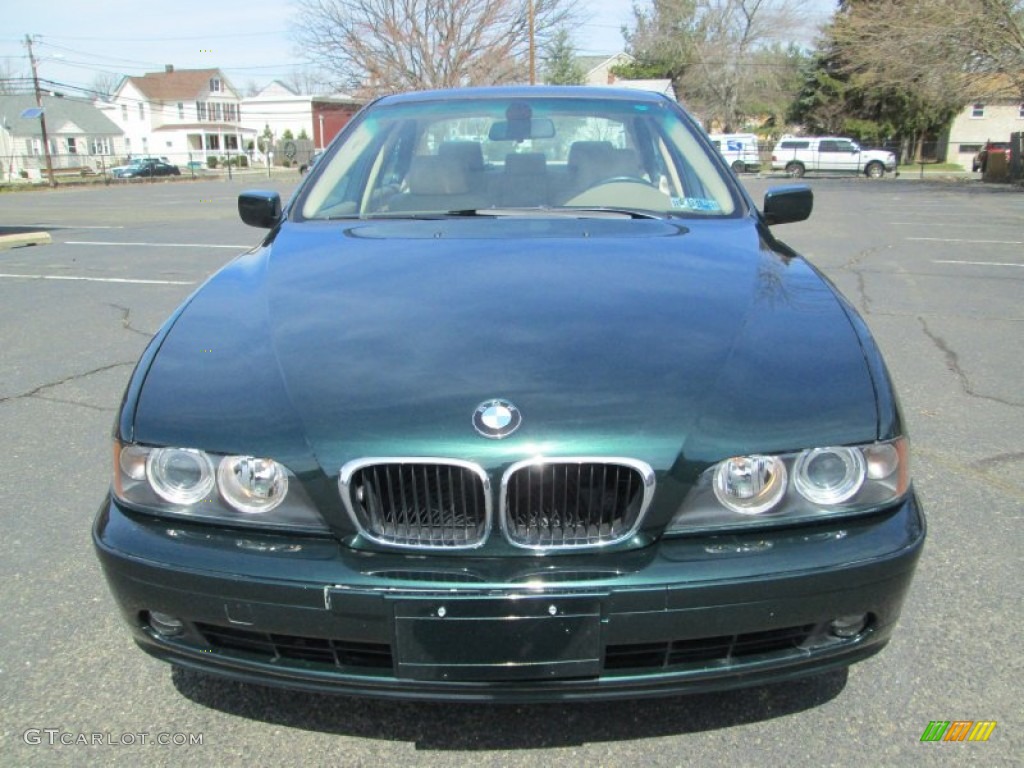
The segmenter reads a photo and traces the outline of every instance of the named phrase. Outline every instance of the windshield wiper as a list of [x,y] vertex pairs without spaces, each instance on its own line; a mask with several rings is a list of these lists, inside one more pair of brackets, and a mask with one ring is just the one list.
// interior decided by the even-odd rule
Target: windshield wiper
[[656,212],[647,210],[611,207],[496,207],[491,208],[456,210],[448,211],[443,215],[457,217],[491,217],[495,218],[506,217],[529,216],[572,218],[619,218],[642,219],[659,219],[663,216]]
[[450,218],[506,218],[530,216],[561,218],[592,218],[660,220],[669,215],[649,210],[614,207],[496,207],[494,208],[456,209],[444,211],[425,211],[421,212],[409,211],[383,211],[370,214],[343,214],[314,218],[321,221],[356,220],[368,221],[373,220],[438,220]]

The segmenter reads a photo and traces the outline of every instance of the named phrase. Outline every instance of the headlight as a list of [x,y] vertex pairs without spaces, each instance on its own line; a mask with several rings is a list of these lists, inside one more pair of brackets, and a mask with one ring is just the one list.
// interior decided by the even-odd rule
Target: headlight
[[833,448],[817,448],[800,454],[796,460],[794,470],[794,485],[797,491],[810,502],[828,506],[839,504],[848,500],[856,494],[865,480],[866,472],[866,462],[859,448],[835,447]]
[[145,512],[236,525],[323,532],[329,530],[312,502],[287,468],[272,459],[240,455],[221,456],[190,448],[144,446],[115,442],[113,495],[123,504]]
[[225,500],[233,507],[243,512],[256,513],[267,512],[279,506],[284,499],[288,489],[288,480],[286,470],[275,461],[248,456],[225,456],[220,462],[217,477],[220,490]]
[[178,505],[190,505],[198,503],[208,496],[215,485],[213,466],[209,457],[203,452],[191,449],[169,448],[160,448],[150,452],[145,463],[145,473],[153,490],[165,501]]
[[670,534],[800,522],[876,511],[902,499],[909,490],[909,446],[905,437],[894,440],[857,446],[817,447],[793,454],[740,456],[726,459],[708,468],[688,494],[666,530]]
[[714,471],[713,480],[714,493],[719,502],[729,509],[740,514],[756,515],[775,507],[786,491],[787,483],[787,472],[784,464],[778,457],[756,455],[731,458],[720,463]]

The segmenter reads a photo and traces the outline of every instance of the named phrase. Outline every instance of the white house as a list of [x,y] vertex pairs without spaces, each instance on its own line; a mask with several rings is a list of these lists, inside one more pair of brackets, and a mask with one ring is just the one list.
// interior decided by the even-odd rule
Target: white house
[[255,137],[255,131],[242,125],[241,98],[219,69],[176,70],[172,65],[167,65],[164,72],[148,73],[140,77],[126,77],[119,85],[108,107],[110,117],[124,130],[126,153],[136,156],[166,157],[172,163],[182,165],[192,162],[205,164],[208,157],[221,157],[244,153],[247,141]]
[[635,59],[630,54],[623,52],[612,55],[586,56],[577,57],[576,61],[585,74],[585,84],[593,86],[611,86],[622,88],[650,91],[663,94],[674,100],[675,94],[671,79],[658,79],[632,80],[619,78],[611,71],[614,67],[632,63]]
[[268,128],[275,137],[280,138],[286,131],[290,131],[293,137],[297,138],[304,133],[307,138],[313,138],[313,96],[298,94],[282,82],[275,80],[262,89],[257,95],[242,99],[242,125],[260,135]]
[[[75,98],[44,95],[42,100],[52,167],[59,175],[100,172],[114,164],[125,149],[122,130],[89,101]],[[4,165],[0,171],[0,180],[15,181],[20,179],[39,180],[44,176],[46,165],[39,117],[21,118],[26,109],[35,109],[37,105],[34,94],[2,94],[0,98],[0,161]]]
[[[951,163],[958,163],[969,169],[978,151],[984,146],[986,141],[1009,141],[1011,133],[1024,132],[1024,100],[1010,96],[1000,98],[989,96],[978,98],[965,106],[964,110],[955,117],[950,125],[946,154],[946,160]],[[1016,91],[1012,84],[1002,79],[990,78],[979,82],[979,90],[995,93],[1012,93]]]
[[624,52],[607,55],[577,56],[576,61],[584,73],[584,84],[598,86],[615,84],[617,78],[611,73],[612,67],[632,63],[635,58]]

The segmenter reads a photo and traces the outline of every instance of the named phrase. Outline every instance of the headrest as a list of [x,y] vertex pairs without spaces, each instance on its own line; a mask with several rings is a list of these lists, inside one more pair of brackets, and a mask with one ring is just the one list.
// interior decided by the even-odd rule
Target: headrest
[[441,156],[423,155],[413,157],[408,177],[409,193],[421,195],[444,195],[463,194],[469,191],[467,174],[464,168]]
[[603,165],[610,163],[615,151],[610,141],[576,141],[571,144],[568,156],[568,163],[569,167]]
[[438,155],[452,163],[458,165],[471,172],[484,170],[484,162],[481,143],[473,141],[443,141],[438,148]]
[[505,174],[520,175],[543,175],[546,171],[546,156],[542,153],[511,153],[505,156]]

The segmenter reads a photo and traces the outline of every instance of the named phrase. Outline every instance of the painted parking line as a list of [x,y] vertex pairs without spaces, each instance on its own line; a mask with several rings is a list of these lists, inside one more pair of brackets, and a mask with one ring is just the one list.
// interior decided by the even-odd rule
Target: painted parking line
[[911,241],[945,242],[954,243],[979,244],[1016,245],[1024,245],[1024,241],[1011,241],[993,240],[971,239],[942,238],[934,237],[907,237],[906,240]]
[[1016,263],[994,262],[966,261],[958,260],[933,260],[932,263],[939,264],[967,265],[974,266],[1016,267],[1020,268],[1024,268],[1024,264]]
[[13,279],[48,280],[81,281],[128,284],[159,285],[195,285],[195,281],[185,281],[115,278],[104,278],[81,276],[46,275],[36,274],[26,274],[0,273],[0,278]]
[[248,250],[255,247],[251,244],[240,245],[218,244],[194,243],[157,243],[135,242],[95,241],[64,241],[64,245],[91,245],[114,246],[147,247],[194,248],[219,248],[239,250]]
[[68,225],[41,223],[36,223],[21,225],[13,224],[4,226],[21,227],[34,227],[57,230],[71,230],[82,229],[86,230],[101,229],[124,229],[125,225]]

